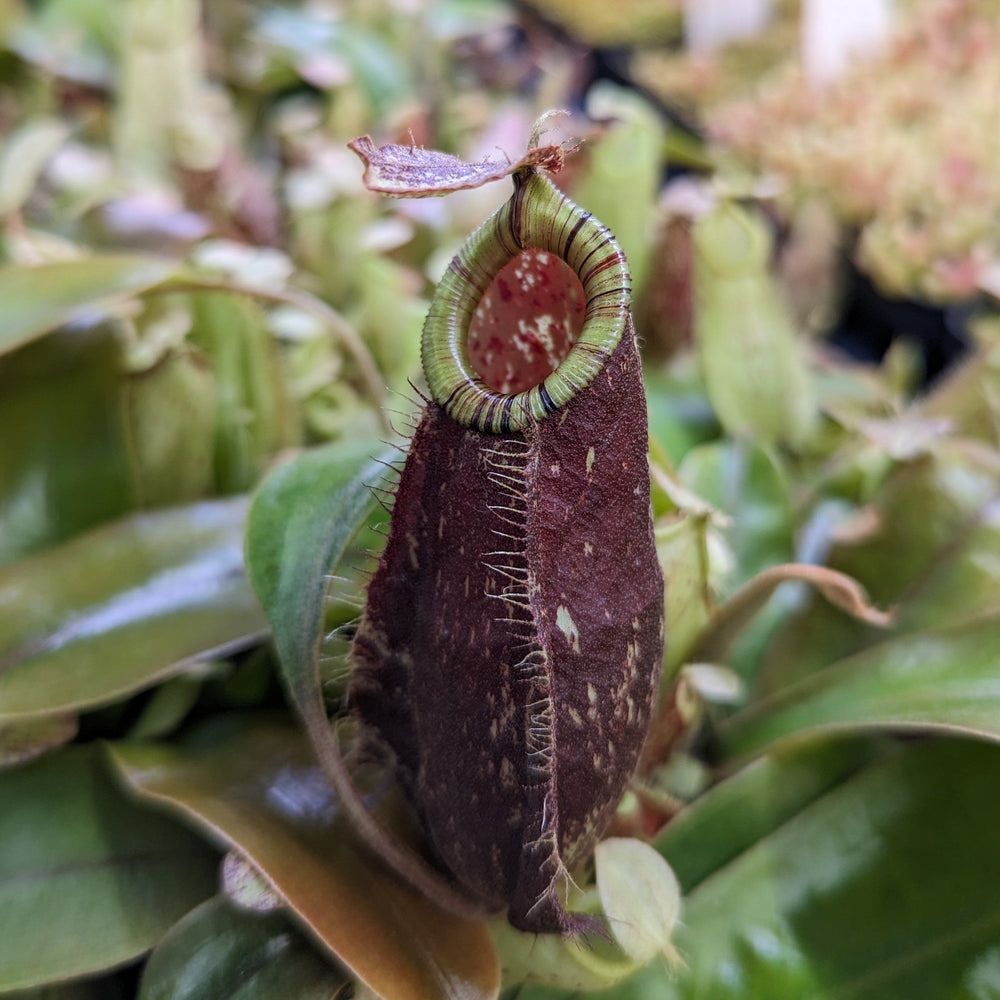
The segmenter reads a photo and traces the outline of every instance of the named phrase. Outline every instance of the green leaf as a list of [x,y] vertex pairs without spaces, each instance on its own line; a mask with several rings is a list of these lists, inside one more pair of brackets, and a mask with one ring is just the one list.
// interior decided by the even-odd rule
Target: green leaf
[[105,324],[84,329],[64,330],[0,359],[0,444],[0,563],[8,562],[118,516],[136,506],[121,396],[121,347],[114,330]]
[[107,978],[90,978],[31,990],[7,992],[3,994],[4,1000],[126,1000],[126,994],[116,981],[110,986]]
[[791,561],[794,555],[792,517],[787,484],[773,457],[761,447],[744,442],[721,441],[695,447],[687,454],[679,469],[680,479],[702,499],[731,517],[731,526],[727,533],[736,556],[738,571],[729,589],[746,582],[768,566]]
[[177,266],[169,260],[140,255],[96,256],[29,267],[11,266],[0,268],[0,300],[4,305],[0,318],[0,356],[70,322],[100,317],[122,301],[159,284],[176,272]]
[[670,862],[685,893],[689,893],[715,871],[723,867],[863,766],[871,757],[871,748],[865,740],[852,739],[815,741],[805,745],[780,748],[755,760],[730,778],[713,787],[670,821],[656,840],[656,846]]
[[727,752],[738,755],[755,753],[775,741],[836,729],[881,727],[908,730],[956,730],[1000,741],[1000,617],[993,616],[949,628],[906,635],[883,642],[828,668],[737,715],[722,727],[721,735]]
[[53,748],[69,742],[77,735],[78,721],[76,716],[71,714],[47,716],[0,725],[0,769],[23,763]]
[[266,630],[266,622],[243,573],[241,544],[246,505],[245,499],[201,503],[165,511],[136,515],[93,531],[34,556],[0,568],[0,721],[79,710],[110,703],[187,669],[193,663],[246,645]]
[[671,938],[681,910],[680,888],[674,872],[659,854],[646,842],[633,838],[610,837],[598,842],[595,851],[596,880],[603,910],[612,935],[625,954],[642,964],[661,954],[671,961],[676,959]]
[[219,896],[202,904],[177,923],[154,950],[143,971],[137,1000],[286,1000],[329,1000],[344,983],[344,976],[323,960],[282,915],[254,917],[232,908]]
[[[898,606],[899,629],[907,631],[947,625],[997,608],[1000,503],[997,499],[997,484],[1000,479],[1000,455],[967,441],[944,441],[931,454],[897,465],[873,501],[873,532],[861,541],[848,539],[833,547],[828,565],[860,581],[878,607]],[[768,649],[761,671],[761,681],[769,693],[881,640],[878,632],[815,600],[782,629]]]
[[996,996],[1000,987],[1000,903],[996,891],[1000,869],[994,834],[1000,819],[1000,800],[995,794],[1000,748],[970,741],[946,740],[911,747],[843,782],[700,883],[685,901],[684,922],[676,941],[687,967],[653,993],[660,1000],[754,1000],[766,997],[794,997],[798,1000],[884,1000],[889,997],[911,1000],[939,1000],[943,997],[982,998]]
[[147,951],[179,917],[215,891],[218,858],[200,840],[172,822],[126,801],[108,778],[95,747],[69,747],[0,776],[0,942],[0,991],[28,988],[125,964]]
[[369,487],[382,481],[385,471],[379,460],[373,460],[371,442],[331,445],[304,453],[272,473],[257,490],[247,519],[246,558],[249,576],[271,623],[285,681],[295,707],[307,720],[319,716],[326,740],[326,719],[320,690],[317,657],[323,626],[328,574],[334,573],[352,540],[378,503]]
[[116,745],[111,754],[125,778],[145,797],[179,811],[224,843],[249,857],[314,935],[361,979],[386,1000],[420,1000],[435,996],[467,1000],[496,996],[499,984],[497,960],[484,924],[449,916],[406,887],[359,843],[346,819],[337,811],[332,792],[305,739],[289,723],[230,717],[203,728],[181,746]]

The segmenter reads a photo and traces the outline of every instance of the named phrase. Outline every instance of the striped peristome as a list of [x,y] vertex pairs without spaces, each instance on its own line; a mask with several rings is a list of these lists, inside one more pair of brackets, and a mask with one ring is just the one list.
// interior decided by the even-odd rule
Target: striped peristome
[[[609,230],[564,195],[546,178],[532,171],[526,178],[515,176],[516,194],[472,235],[446,270],[425,320],[422,343],[422,363],[432,398],[458,423],[484,432],[501,433],[520,430],[560,408],[593,380],[622,338],[630,308],[631,283],[625,255]],[[471,365],[468,347],[468,328],[475,308],[502,267],[528,246],[548,251],[565,261],[581,280],[586,298],[584,327],[567,357],[543,382],[521,393],[503,394],[490,388]]]
[[[517,174],[513,198],[473,235],[451,265],[436,294],[424,329],[423,362],[431,396],[414,434],[398,484],[389,534],[352,647],[351,705],[374,749],[387,754],[425,834],[429,854],[462,892],[525,931],[577,935],[600,929],[600,919],[566,909],[566,892],[610,822],[638,760],[658,689],[664,637],[663,581],[652,534],[646,410],[641,366],[629,311],[629,278],[625,257],[610,232],[535,172]],[[471,318],[503,266],[537,249],[561,258],[580,279],[586,301],[583,327],[565,357],[547,377],[526,366],[523,392],[495,392],[472,367],[467,339]],[[518,296],[495,308],[496,337],[516,343],[521,321],[541,316],[524,280]]]

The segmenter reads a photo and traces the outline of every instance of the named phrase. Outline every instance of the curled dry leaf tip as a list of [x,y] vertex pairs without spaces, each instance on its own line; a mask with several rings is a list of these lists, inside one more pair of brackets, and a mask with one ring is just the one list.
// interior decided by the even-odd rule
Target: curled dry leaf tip
[[379,146],[367,135],[355,138],[347,146],[360,157],[365,165],[363,182],[368,189],[392,197],[423,197],[444,195],[455,191],[475,188],[525,170],[542,170],[557,174],[562,168],[567,154],[579,149],[579,143],[541,145],[540,140],[553,118],[567,115],[566,111],[549,111],[539,118],[533,129],[526,152],[519,159],[487,157],[472,163],[450,154],[424,148],[415,144],[387,144]]

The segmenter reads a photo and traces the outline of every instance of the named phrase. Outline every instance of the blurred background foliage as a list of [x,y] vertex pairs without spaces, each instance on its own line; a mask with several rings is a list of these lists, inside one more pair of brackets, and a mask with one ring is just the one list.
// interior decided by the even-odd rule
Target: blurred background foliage
[[[212,0],[0,0],[0,996],[27,1000],[328,997],[560,997],[586,987],[620,998],[889,997],[1000,997],[1000,903],[996,900],[1000,709],[1000,41],[994,0],[900,0],[890,3],[495,0]],[[564,133],[586,141],[555,180],[618,235],[630,258],[647,381],[656,538],[667,581],[668,638],[662,702],[640,770],[611,833],[646,840],[671,864],[685,896],[681,925],[643,910],[626,860],[580,874],[579,908],[600,908],[655,940],[659,958],[625,934],[594,948],[522,938],[501,923],[462,922],[412,894],[357,843],[286,706],[277,647],[294,699],[315,695],[315,648],[328,711],[342,714],[347,642],[385,521],[368,460],[406,431],[419,402],[419,329],[436,280],[465,238],[509,193],[502,183],[436,200],[386,202],[367,192],[346,141],[360,133],[477,158],[522,152],[533,121],[551,106],[572,111]],[[357,777],[387,821],[407,830],[393,796],[361,767]]]

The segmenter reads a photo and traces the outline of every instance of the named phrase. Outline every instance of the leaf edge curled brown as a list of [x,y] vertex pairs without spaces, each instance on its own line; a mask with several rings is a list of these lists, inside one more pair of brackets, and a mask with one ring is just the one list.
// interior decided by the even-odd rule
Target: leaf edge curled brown
[[552,144],[532,147],[518,160],[485,158],[472,164],[454,155],[414,145],[386,144],[378,147],[368,134],[351,140],[347,145],[364,163],[363,183],[367,189],[390,197],[411,198],[442,196],[457,191],[477,188],[491,182],[503,179],[525,169],[543,169],[551,173],[560,172],[565,160],[565,151],[561,145]]

